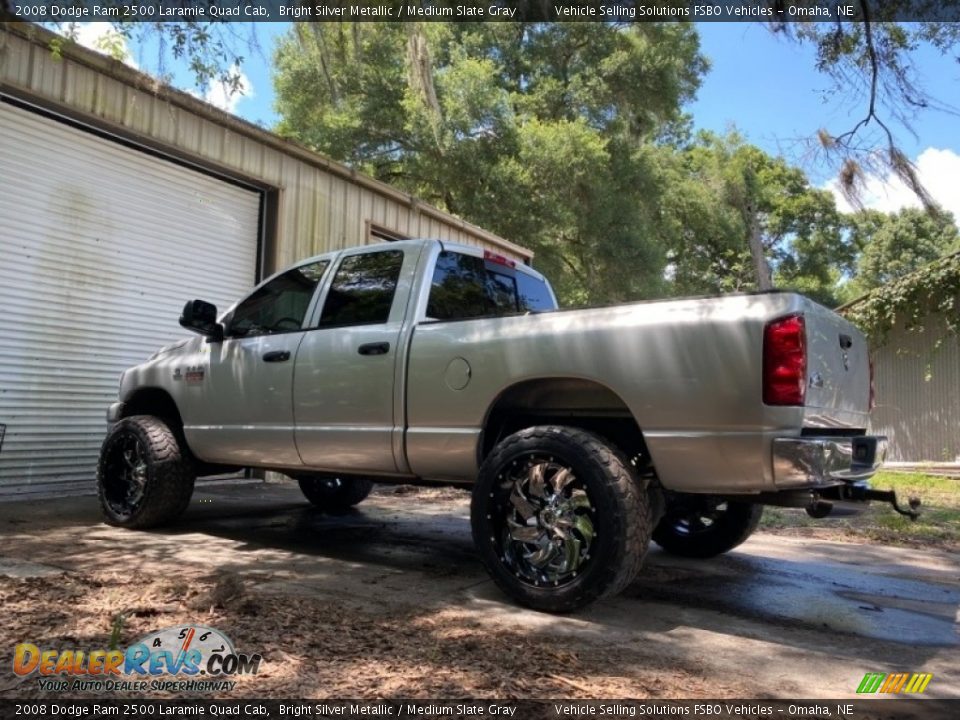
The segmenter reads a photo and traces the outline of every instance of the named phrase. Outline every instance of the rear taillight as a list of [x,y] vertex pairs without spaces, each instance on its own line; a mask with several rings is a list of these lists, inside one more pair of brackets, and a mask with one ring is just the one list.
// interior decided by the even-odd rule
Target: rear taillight
[[875,391],[874,364],[872,358],[869,361],[869,410],[872,411],[876,405],[875,399],[876,395]]
[[797,314],[770,321],[764,328],[763,361],[763,402],[768,405],[783,406],[795,406],[804,404],[806,384],[806,352],[805,323],[803,315]]

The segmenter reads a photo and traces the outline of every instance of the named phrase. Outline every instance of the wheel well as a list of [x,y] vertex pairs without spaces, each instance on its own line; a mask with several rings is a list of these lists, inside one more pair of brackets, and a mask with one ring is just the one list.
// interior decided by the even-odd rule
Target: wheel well
[[594,381],[576,378],[549,378],[521,382],[510,387],[499,396],[488,413],[480,445],[480,463],[500,441],[514,432],[533,425],[556,424],[577,427],[602,436],[621,449],[641,469],[651,468],[650,457],[640,428],[627,406],[619,396],[607,387]]
[[145,388],[137,391],[124,405],[123,417],[138,415],[151,415],[161,418],[178,436],[182,438],[183,428],[183,422],[177,406],[174,400],[166,391],[156,388]]
[[195,456],[186,439],[182,418],[175,401],[166,391],[158,388],[144,388],[137,391],[124,405],[122,417],[127,417],[135,415],[151,415],[159,418],[164,421],[175,435],[181,448],[192,460],[194,470],[199,477],[236,472],[240,470],[240,466],[230,466],[204,462]]

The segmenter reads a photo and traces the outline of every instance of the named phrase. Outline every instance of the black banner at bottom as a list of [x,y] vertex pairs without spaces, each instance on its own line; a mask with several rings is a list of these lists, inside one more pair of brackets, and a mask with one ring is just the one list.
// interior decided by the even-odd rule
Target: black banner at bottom
[[277,720],[339,718],[344,720],[466,718],[511,718],[517,720],[539,720],[611,718],[704,718],[711,720],[770,718],[788,720],[804,718],[832,718],[838,720],[952,720],[960,716],[960,700],[889,698],[865,700],[494,700],[258,700],[254,699],[220,700],[86,700],[0,700],[0,718],[20,718],[60,720],[75,720],[81,718],[230,718],[248,720]]

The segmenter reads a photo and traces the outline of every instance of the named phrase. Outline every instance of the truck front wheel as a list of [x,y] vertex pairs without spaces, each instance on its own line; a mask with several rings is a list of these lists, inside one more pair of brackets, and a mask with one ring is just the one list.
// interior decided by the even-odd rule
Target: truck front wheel
[[335,511],[342,511],[360,503],[369,495],[373,487],[373,482],[365,478],[338,477],[331,475],[316,475],[312,476],[302,476],[298,478],[300,488],[306,498],[314,505],[324,510]]
[[483,464],[472,495],[471,520],[474,541],[483,562],[497,586],[516,601],[534,609],[551,612],[569,612],[600,598],[618,593],[637,576],[648,546],[652,525],[648,496],[636,479],[624,454],[600,437],[576,428],[558,426],[537,426],[518,431],[497,445]]
[[97,474],[98,493],[102,511],[107,524],[132,528],[146,528],[161,525],[179,516],[187,507],[193,492],[195,477],[191,463],[168,424],[155,416],[138,415],[122,419],[111,428],[102,445]]
[[755,531],[761,519],[763,505],[700,495],[677,493],[669,497],[666,511],[653,533],[653,540],[668,553],[690,558],[709,558],[729,551],[741,544]]

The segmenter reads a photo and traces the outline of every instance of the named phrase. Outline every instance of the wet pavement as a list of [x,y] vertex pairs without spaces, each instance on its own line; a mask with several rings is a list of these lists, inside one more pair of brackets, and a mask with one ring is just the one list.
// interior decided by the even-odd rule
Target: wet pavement
[[555,617],[513,606],[489,581],[471,545],[467,494],[444,491],[401,493],[382,487],[356,510],[336,517],[320,513],[305,503],[294,484],[253,484],[200,487],[187,514],[171,528],[149,532],[124,531],[102,525],[94,498],[0,503],[0,576],[111,568],[121,571],[234,570],[253,582],[258,592],[320,596],[375,608],[455,605],[469,610],[482,622],[559,636],[649,648],[650,663],[666,658],[696,665],[707,678],[735,672],[751,678],[759,696],[852,697],[864,672],[933,672],[928,696],[960,697],[960,625],[960,554],[758,534],[733,553],[707,561],[673,558],[652,547],[641,577],[619,597],[603,601],[576,615]]

